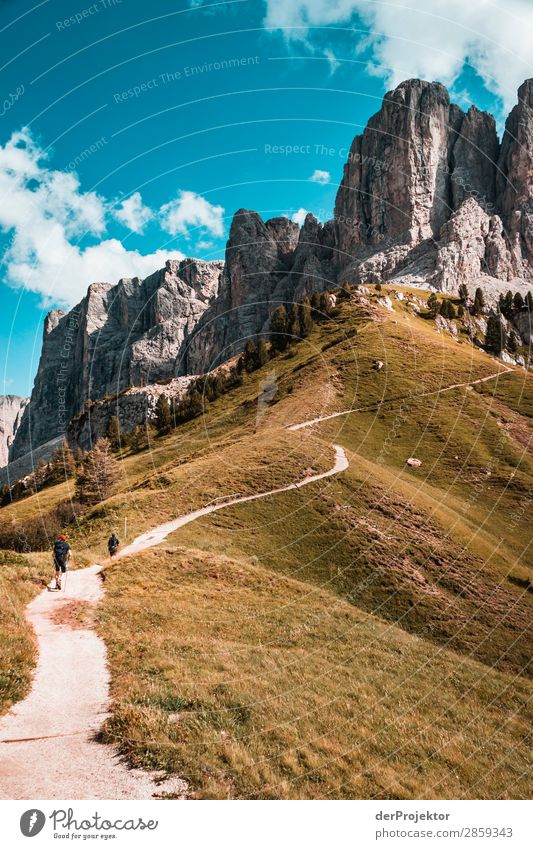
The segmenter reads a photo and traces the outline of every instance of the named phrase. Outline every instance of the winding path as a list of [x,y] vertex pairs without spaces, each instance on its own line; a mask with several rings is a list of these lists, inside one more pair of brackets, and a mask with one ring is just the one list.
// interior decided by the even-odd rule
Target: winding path
[[[61,593],[44,591],[28,605],[26,615],[38,638],[39,656],[31,693],[0,720],[0,799],[144,799],[164,793],[185,794],[187,785],[178,777],[163,781],[161,775],[128,768],[113,747],[98,744],[96,736],[108,714],[109,682],[105,644],[92,628],[79,625],[79,614],[88,606],[94,605],[102,598],[101,565],[96,565],[69,573],[66,590]],[[139,536],[120,552],[121,557],[158,545],[171,533],[190,522],[231,505],[252,501],[300,488],[344,471],[350,463],[341,445],[335,445],[335,463],[329,470],[276,489],[247,496],[229,496],[165,523]],[[290,426],[288,430],[298,430],[351,413],[367,411],[404,399],[394,398],[365,407],[353,408],[322,416]],[[412,397],[424,397],[488,381],[512,370],[505,366],[496,373],[473,381],[454,384]]]
[[496,378],[502,375],[513,371],[509,366],[503,366],[501,370],[485,377],[461,383],[452,384],[442,388],[422,393],[385,399],[367,406],[347,409],[288,426],[287,429],[291,431],[295,431],[332,419],[356,412],[371,412],[380,408],[386,404],[395,403],[407,400],[413,400],[439,394],[456,389],[476,385]]
[[[60,593],[44,591],[27,606],[26,615],[38,638],[39,657],[31,691],[28,696],[0,720],[0,799],[146,799],[162,793],[185,794],[187,784],[178,778],[162,781],[161,775],[128,768],[113,747],[99,744],[95,738],[108,713],[109,683],[105,644],[92,628],[79,626],[79,615],[102,598],[103,589],[99,574],[101,566],[97,564],[87,568],[69,572],[65,591]],[[122,557],[157,545],[171,533],[186,524],[230,505],[255,500],[299,488],[343,471],[349,464],[344,448],[335,444],[335,463],[329,470],[276,489],[248,496],[230,497],[179,517],[139,536],[120,552]]]
[[248,496],[230,497],[224,500],[219,500],[195,511],[184,515],[161,525],[139,536],[129,545],[122,550],[120,556],[129,555],[156,545],[162,541],[171,533],[183,526],[203,516],[235,504],[256,500],[300,488],[304,486],[339,473],[348,468],[349,462],[343,447],[339,445],[334,445],[335,453],[335,464],[328,470],[318,474],[306,477],[298,482],[264,492]]

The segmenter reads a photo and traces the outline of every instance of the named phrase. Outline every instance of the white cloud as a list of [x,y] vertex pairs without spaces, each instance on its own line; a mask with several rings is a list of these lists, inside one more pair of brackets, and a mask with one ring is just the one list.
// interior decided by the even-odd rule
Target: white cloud
[[340,67],[341,63],[338,60],[335,54],[331,48],[325,48],[323,52],[325,57],[327,58],[330,72],[330,75],[334,74],[336,70]]
[[[96,281],[113,282],[124,276],[145,276],[163,265],[168,257],[183,258],[183,254],[176,251],[159,250],[147,255],[126,248],[116,239],[100,239],[106,230],[106,217],[109,207],[105,199],[94,192],[82,192],[76,174],[52,170],[47,167],[45,154],[26,129],[14,134],[5,145],[0,147],[0,229],[9,236],[2,260],[4,277],[10,285],[29,289],[42,295],[44,303],[72,306],[84,295],[89,284]],[[84,246],[89,240],[97,243]],[[83,239],[84,247],[78,243]]]
[[[267,0],[266,26],[282,29],[288,39],[303,41],[309,45],[334,39],[334,34],[318,28],[330,25],[347,25],[356,16],[371,29],[363,44],[372,50],[373,62],[368,66],[371,72],[384,78],[388,87],[393,87],[403,80],[412,77],[439,81],[448,86],[452,86],[463,70],[465,63],[470,63],[483,80],[488,90],[501,98],[507,110],[516,102],[516,90],[522,81],[533,75],[533,4],[528,0],[420,0],[390,0],[386,3],[370,3],[365,0],[285,0]],[[355,53],[360,51],[360,43],[353,45]]]
[[200,195],[192,191],[180,191],[176,199],[162,206],[160,210],[161,220],[161,225],[169,234],[174,235],[180,234],[189,237],[191,229],[198,229],[214,237],[221,237],[224,231],[223,224],[224,208],[212,204]]
[[113,213],[115,218],[126,226],[127,228],[136,233],[142,233],[148,221],[153,217],[153,213],[151,209],[143,204],[142,197],[140,192],[136,192],[123,201],[119,207]]
[[292,215],[291,220],[295,223],[302,227],[305,221],[307,215],[309,211],[304,208],[300,208]]
[[322,185],[329,183],[331,176],[330,172],[324,170],[316,169],[315,170],[309,179],[312,182],[318,183]]

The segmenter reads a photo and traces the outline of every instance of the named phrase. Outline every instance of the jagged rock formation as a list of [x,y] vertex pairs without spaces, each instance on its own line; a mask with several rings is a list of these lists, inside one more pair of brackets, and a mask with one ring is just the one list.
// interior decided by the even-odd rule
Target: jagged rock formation
[[514,273],[532,279],[533,251],[533,168],[532,164],[533,148],[533,79],[529,79],[522,84],[518,91],[518,103],[513,109],[507,119],[499,157],[496,183],[497,191],[497,206],[503,220],[511,247],[514,261]]
[[257,334],[268,318],[273,294],[280,279],[285,275],[294,253],[298,238],[299,226],[284,218],[275,218],[265,222],[257,212],[240,209],[234,215],[226,248],[224,268],[220,281],[219,296],[202,317],[194,335],[186,349],[186,369],[188,373],[202,372],[210,369],[244,347],[246,339]]
[[485,276],[496,279],[486,283],[498,289],[498,281],[514,281],[516,289],[522,285],[516,278],[533,279],[533,231],[531,158],[533,143],[533,81],[526,81],[519,91],[519,103],[509,117],[500,151],[493,117],[472,107],[465,113],[450,101],[446,89],[439,84],[410,79],[385,96],[381,110],[370,120],[363,134],[354,139],[337,197],[335,209],[336,261],[343,275],[369,282],[385,279],[453,291],[461,282],[483,284]]
[[12,444],[20,423],[24,409],[29,402],[28,398],[12,395],[0,396],[0,468],[6,465],[8,461],[9,450]]
[[189,383],[194,380],[194,376],[184,376],[175,378],[163,384],[154,384],[143,387],[132,387],[113,398],[97,400],[84,406],[82,412],[71,420],[67,428],[67,438],[70,444],[74,444],[84,450],[90,449],[100,437],[107,433],[111,417],[117,416],[122,434],[128,434],[137,426],[155,419],[157,401],[160,395],[165,395],[170,399],[180,398],[184,394]]
[[[83,301],[67,315],[55,310],[47,317],[40,364],[30,404],[26,409],[9,453],[10,461],[65,432],[68,422],[81,413],[85,401],[117,395],[126,388],[208,371],[243,348],[247,339],[266,332],[273,306],[345,282],[377,282],[383,280],[452,292],[463,282],[472,289],[481,284],[490,298],[506,288],[526,292],[533,280],[533,194],[531,158],[533,151],[533,80],[526,81],[519,90],[519,102],[509,116],[500,146],[493,117],[472,107],[466,113],[451,102],[447,90],[439,84],[410,79],[385,96],[381,109],[370,119],[364,132],[354,139],[336,199],[334,219],[323,224],[309,214],[302,228],[282,216],[264,221],[257,212],[241,209],[233,217],[224,262],[173,261],[145,280],[122,280],[116,285],[93,283]],[[520,334],[526,345],[531,340],[530,327],[521,319]],[[138,411],[123,413],[136,421]]]
[[257,212],[241,209],[234,216],[226,249],[224,272],[221,278],[219,296],[210,309],[204,313],[186,351],[187,372],[200,373],[210,369],[242,349],[247,339],[267,331],[269,317],[276,304],[299,299],[315,290],[323,290],[335,285],[335,276],[332,266],[334,243],[333,223],[321,224],[312,214],[308,214],[302,228],[285,218],[273,218],[264,222]]
[[463,119],[463,113],[458,107],[450,104],[449,95],[442,85],[410,80],[385,96],[381,110],[370,119],[364,132],[353,141],[337,196],[335,208],[335,220],[341,265],[363,246],[381,246],[383,240],[415,245],[427,238],[438,236],[440,228],[453,210],[450,161],[454,143]]
[[512,277],[513,268],[510,253],[506,246],[500,218],[495,215],[489,216],[474,198],[466,198],[459,208],[441,228],[439,244],[437,248],[435,272],[430,282],[437,288],[446,292],[457,291],[457,280],[475,282],[483,285],[482,275],[507,280]]
[[60,311],[51,312],[45,322],[42,351],[30,405],[26,408],[10,454],[11,461],[64,432],[69,421],[80,412],[85,402],[116,394],[126,388],[171,378],[184,372],[185,366],[181,358],[185,341],[210,303],[216,298],[223,263],[188,259],[180,261],[170,260],[163,269],[145,279],[123,279],[116,285],[97,283],[91,285],[85,298],[66,315]]

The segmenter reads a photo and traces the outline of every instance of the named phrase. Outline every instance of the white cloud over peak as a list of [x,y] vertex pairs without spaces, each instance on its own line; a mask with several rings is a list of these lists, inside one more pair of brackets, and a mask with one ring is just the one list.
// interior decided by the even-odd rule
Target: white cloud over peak
[[189,237],[192,230],[200,231],[214,237],[222,237],[224,230],[223,221],[224,207],[213,205],[203,197],[193,191],[186,191],[182,190],[174,200],[162,206],[160,210],[161,220],[161,226],[171,235],[184,235]]
[[136,233],[142,233],[149,220],[154,217],[151,209],[143,204],[142,197],[140,192],[134,192],[130,197],[123,201],[120,205],[114,212],[114,217],[132,231]]
[[305,221],[307,215],[309,211],[304,208],[300,208],[292,215],[291,220],[295,223],[302,227]]
[[389,0],[385,3],[354,0],[267,0],[266,25],[284,31],[286,39],[302,41],[324,51],[324,45],[336,35],[322,28],[329,26],[346,26],[357,16],[369,29],[368,37],[362,39],[360,33],[354,33],[353,53],[360,53],[361,47],[370,48],[373,58],[367,69],[372,73],[383,77],[388,87],[393,87],[403,80],[413,77],[439,81],[451,87],[460,75],[466,63],[470,64],[483,80],[487,89],[500,98],[507,110],[516,102],[516,90],[523,80],[533,75],[533,4],[528,0],[482,0]]
[[322,185],[329,183],[331,176],[330,172],[324,170],[316,169],[315,170],[309,179],[312,182],[318,183]]
[[[0,145],[0,229],[6,236],[1,262],[3,279],[11,286],[25,288],[41,295],[45,306],[56,304],[69,307],[78,302],[92,282],[115,282],[122,277],[144,277],[163,266],[168,258],[183,259],[184,253],[174,250],[158,250],[148,254],[126,249],[119,239],[106,237],[108,218],[116,218],[136,233],[142,232],[146,222],[155,215],[143,202],[140,193],[136,192],[118,207],[96,193],[83,191],[75,173],[49,169],[45,152],[28,130],[24,129],[13,134],[5,145]],[[192,226],[198,227],[214,236],[223,236],[223,208],[215,206],[193,192],[180,192],[178,199],[161,208],[162,223],[171,234],[184,233]]]

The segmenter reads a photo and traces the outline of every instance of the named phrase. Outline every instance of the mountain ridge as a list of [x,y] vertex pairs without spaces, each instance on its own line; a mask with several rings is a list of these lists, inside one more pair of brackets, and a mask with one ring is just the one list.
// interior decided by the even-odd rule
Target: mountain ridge
[[466,113],[452,102],[444,85],[409,79],[385,95],[381,109],[371,117],[363,133],[354,138],[338,191],[333,219],[322,224],[310,213],[301,227],[283,216],[264,221],[256,211],[239,209],[233,217],[224,261],[168,260],[166,267],[145,278],[121,279],[117,284],[93,283],[82,301],[68,313],[52,311],[45,322],[42,353],[32,395],[9,451],[10,462],[60,435],[86,402],[146,383],[205,372],[243,348],[246,339],[267,332],[270,312],[279,303],[288,303],[342,283],[390,283],[455,292],[460,284],[483,285],[491,298],[508,287],[525,292],[533,276],[533,210],[530,160],[533,147],[533,80],[526,80],[519,90],[519,102],[510,113],[501,145],[497,139],[494,118],[473,106]]

